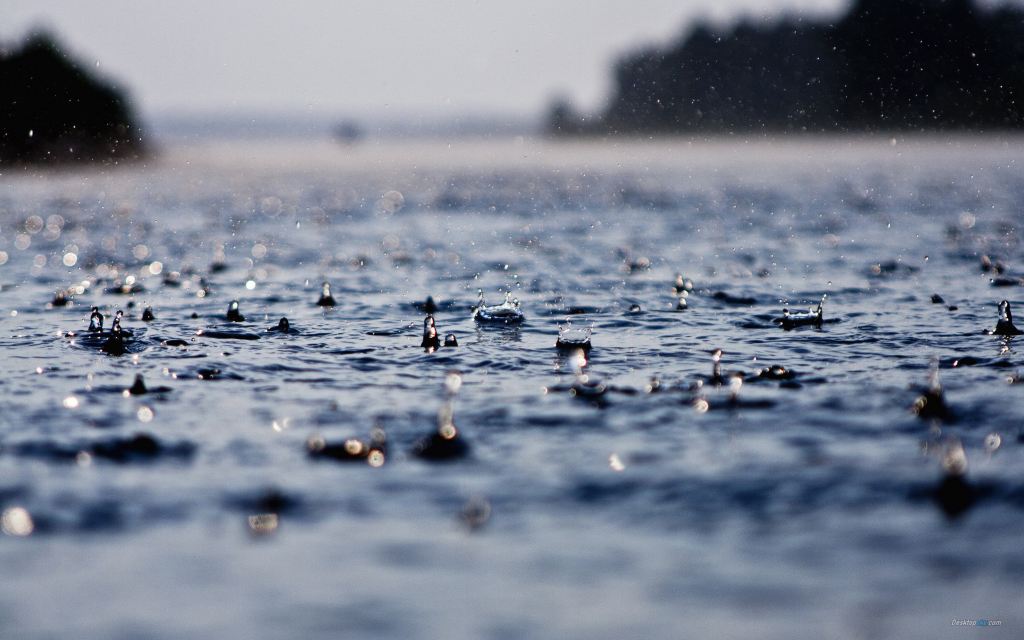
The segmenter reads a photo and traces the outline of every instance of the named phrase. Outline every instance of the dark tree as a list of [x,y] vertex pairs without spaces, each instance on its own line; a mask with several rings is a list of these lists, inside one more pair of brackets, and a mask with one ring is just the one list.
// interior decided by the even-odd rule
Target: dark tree
[[[983,11],[970,0],[857,0],[837,22],[811,21],[789,18],[763,26],[744,21],[722,34],[701,23],[667,48],[646,48],[621,58],[614,69],[614,89],[606,110],[580,131],[589,133],[758,132],[970,129],[975,131],[1024,127],[1024,10],[1008,6]],[[562,113],[571,113],[571,106],[561,105]]]
[[0,51],[0,85],[2,92],[0,103],[0,165],[39,163],[110,162],[139,157],[144,151],[140,130],[125,96],[121,91],[88,73],[82,65],[68,58],[52,37],[44,33],[28,37],[16,50]]

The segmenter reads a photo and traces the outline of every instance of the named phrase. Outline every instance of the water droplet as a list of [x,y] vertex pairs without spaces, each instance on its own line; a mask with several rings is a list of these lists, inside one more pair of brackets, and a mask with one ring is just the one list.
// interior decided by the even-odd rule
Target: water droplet
[[396,190],[390,190],[383,194],[377,204],[377,208],[378,212],[387,215],[396,213],[404,207],[405,203],[405,199],[402,193]]
[[34,529],[34,524],[30,514],[27,510],[22,507],[17,506],[5,509],[0,517],[0,529],[6,534],[11,536],[22,537],[30,535]]
[[364,444],[360,440],[356,439],[349,439],[345,441],[344,446],[347,453],[352,456],[357,456],[363,452]]
[[1001,436],[997,433],[992,432],[985,437],[984,444],[987,451],[991,453],[995,452],[1001,445]]
[[462,382],[462,377],[460,373],[456,371],[452,371],[446,374],[444,385],[447,393],[452,395],[456,394],[460,390]]
[[248,515],[247,522],[250,532],[254,535],[269,535],[275,532],[279,526],[279,516],[274,513],[267,513],[263,514],[258,514]]
[[950,444],[943,458],[942,465],[946,472],[951,475],[962,475],[966,473],[968,464],[965,450],[960,442],[957,441]]

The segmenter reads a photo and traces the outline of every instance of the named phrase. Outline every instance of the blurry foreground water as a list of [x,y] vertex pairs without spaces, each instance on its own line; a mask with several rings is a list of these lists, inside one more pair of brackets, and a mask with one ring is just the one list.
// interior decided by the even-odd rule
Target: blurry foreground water
[[[542,144],[537,142],[197,145],[171,148],[150,166],[65,173],[5,172],[0,178],[0,488],[0,638],[344,637],[433,638],[732,638],[1017,637],[1024,622],[1024,386],[1008,383],[1022,361],[1016,341],[989,336],[1001,298],[1024,308],[1021,286],[992,287],[989,280],[1024,275],[1020,226],[1024,196],[1024,149],[1018,140],[960,139]],[[94,304],[110,320],[119,308],[134,335],[124,356],[106,355],[81,337]],[[411,454],[450,406],[469,455],[448,461],[421,460]],[[522,325],[478,326],[471,316],[480,288],[494,305],[511,289],[527,319]],[[911,413],[935,357],[953,419],[937,422]],[[386,433],[385,456],[346,463],[307,449],[381,436]],[[593,328],[587,359],[553,347],[568,314],[577,329]],[[424,353],[422,303],[431,294],[439,337],[454,333],[460,345]],[[785,331],[771,318],[816,304],[825,293],[824,324]],[[123,394],[139,373],[157,394]],[[223,315],[234,298],[247,321],[229,324]],[[335,307],[317,306],[323,280],[330,281]],[[676,273],[694,281],[681,311]],[[1005,265],[1003,275],[981,271],[982,254]],[[218,330],[259,335],[259,340],[213,339]],[[1000,621],[986,628],[952,626],[953,619]],[[267,333],[285,315],[298,334]],[[70,290],[70,305],[48,307],[57,290]],[[711,376],[714,349],[722,349],[720,381]],[[796,372],[756,379],[771,364]]]

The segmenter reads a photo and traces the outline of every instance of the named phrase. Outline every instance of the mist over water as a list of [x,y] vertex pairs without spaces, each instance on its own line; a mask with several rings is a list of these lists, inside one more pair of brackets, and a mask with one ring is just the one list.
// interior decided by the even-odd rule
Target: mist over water
[[[951,618],[1001,619],[1000,638],[1020,627],[1023,388],[1007,382],[1021,364],[1015,339],[984,335],[997,324],[1000,299],[1024,306],[1019,286],[992,287],[981,256],[1005,264],[1004,277],[1020,276],[1024,255],[1017,229],[1024,190],[1021,142],[1015,137],[859,138],[661,142],[375,141],[348,147],[327,142],[238,140],[166,146],[155,159],[120,170],[7,171],[0,178],[0,504],[5,535],[0,535],[0,637],[37,638],[63,636],[74,619],[76,637],[302,637],[479,638],[746,637],[755,623],[761,637],[967,637]],[[85,336],[92,305],[133,332],[122,356],[107,355]],[[311,455],[311,443],[372,442],[377,428],[387,435],[382,464]],[[523,324],[483,325],[472,320],[480,289],[492,305],[513,293],[525,317]],[[910,409],[927,386],[934,358],[951,417],[919,419]],[[421,456],[423,438],[437,431],[440,416],[469,447],[443,461]],[[593,333],[586,358],[554,348],[567,316]],[[430,295],[439,336],[454,333],[460,346],[423,350],[423,303]],[[816,305],[826,293],[823,325],[784,330],[772,319]],[[966,503],[942,487],[953,460],[970,487]],[[694,282],[680,311],[677,273]],[[150,393],[125,393],[141,373]],[[325,280],[336,305],[317,306]],[[68,292],[69,305],[49,306],[57,290]],[[285,316],[295,332],[267,332]],[[245,321],[224,318],[233,299]],[[757,375],[776,364],[794,375]],[[711,359],[721,349],[719,381]]]

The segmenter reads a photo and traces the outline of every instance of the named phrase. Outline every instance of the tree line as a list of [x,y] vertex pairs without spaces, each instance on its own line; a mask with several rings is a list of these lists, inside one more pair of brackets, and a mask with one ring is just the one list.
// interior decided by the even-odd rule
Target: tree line
[[1024,10],[1014,5],[982,8],[971,0],[856,0],[844,15],[833,21],[784,18],[770,24],[756,24],[747,19],[722,32],[700,22],[683,37],[665,47],[651,46],[624,56],[614,67],[614,90],[603,110],[591,116],[578,113],[566,100],[555,101],[548,112],[547,129],[552,135],[611,134],[880,131],[975,130],[1020,129],[1024,124]]

